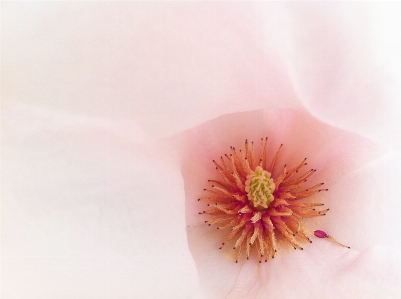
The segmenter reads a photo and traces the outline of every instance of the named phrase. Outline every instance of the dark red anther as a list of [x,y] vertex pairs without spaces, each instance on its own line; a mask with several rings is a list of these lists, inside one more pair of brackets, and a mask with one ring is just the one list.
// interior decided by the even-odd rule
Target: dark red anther
[[327,235],[324,231],[320,230],[315,230],[314,233],[315,236],[319,238],[326,238],[327,236]]

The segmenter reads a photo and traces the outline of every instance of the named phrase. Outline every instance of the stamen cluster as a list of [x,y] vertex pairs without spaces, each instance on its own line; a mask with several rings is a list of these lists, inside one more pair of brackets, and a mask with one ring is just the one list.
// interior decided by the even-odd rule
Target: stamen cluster
[[273,176],[282,145],[281,145],[268,166],[266,156],[266,150],[267,138],[261,140],[261,146],[259,159],[255,158],[253,142],[249,145],[246,139],[245,144],[245,152],[231,147],[231,153],[220,158],[220,163],[213,161],[222,180],[209,180],[212,184],[210,189],[203,189],[210,194],[197,200],[207,201],[208,210],[198,213],[209,215],[214,219],[205,221],[209,226],[216,225],[218,230],[231,229],[221,246],[220,249],[229,242],[233,242],[234,255],[237,263],[244,254],[248,260],[252,250],[255,250],[260,262],[274,257],[278,250],[277,241],[281,239],[294,248],[304,250],[300,243],[311,242],[306,233],[302,222],[303,218],[310,218],[325,215],[328,209],[318,211],[315,207],[324,205],[320,203],[301,202],[301,201],[321,191],[325,191],[329,189],[319,189],[323,184],[323,182],[311,187],[304,187],[304,183],[317,170],[311,169],[299,175],[301,168],[307,165],[306,158],[296,167],[287,170],[286,164],[282,171],[277,171],[279,175]]

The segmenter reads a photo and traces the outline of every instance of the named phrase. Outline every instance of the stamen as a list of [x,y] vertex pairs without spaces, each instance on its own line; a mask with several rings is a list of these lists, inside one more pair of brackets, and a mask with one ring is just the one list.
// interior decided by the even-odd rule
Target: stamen
[[261,142],[260,158],[260,162],[259,166],[260,166],[264,169],[266,169],[266,145],[268,140],[267,136],[264,140],[262,137]]
[[275,165],[276,165],[277,159],[279,155],[281,148],[282,150],[283,144],[281,144],[274,157],[269,168],[271,173],[273,173]]
[[350,249],[350,247],[343,244],[339,242],[335,239],[329,235],[325,232],[321,230],[315,230],[314,233],[315,236],[319,238],[328,238],[330,239],[339,245],[343,247],[345,247],[349,249]]

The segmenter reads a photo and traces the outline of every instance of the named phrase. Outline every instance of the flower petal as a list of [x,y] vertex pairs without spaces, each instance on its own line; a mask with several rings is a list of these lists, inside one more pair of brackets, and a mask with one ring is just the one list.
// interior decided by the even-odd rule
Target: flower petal
[[111,122],[101,118],[93,119],[39,109],[12,107],[6,107],[2,116],[2,266],[5,270],[2,276],[2,294],[6,297],[30,298],[69,297],[104,298],[108,297],[129,298],[159,297],[168,298],[188,298],[194,293],[198,283],[193,261],[188,248],[185,228],[183,184],[178,163],[172,163],[172,158],[161,155],[157,148],[148,144],[138,145],[107,128],[115,126]]
[[243,265],[237,283],[227,298],[229,299],[244,298],[297,298],[301,299],[312,298],[393,298],[398,298],[401,294],[399,287],[401,280],[401,260],[396,251],[383,246],[377,246],[371,247],[361,252],[340,248],[323,240],[318,241],[303,251],[285,255],[278,259],[270,261],[258,267],[253,263],[247,263]]
[[[304,3],[277,5],[268,3],[259,5],[259,19],[265,29],[265,39],[270,41],[268,45],[269,52],[273,46],[287,64],[294,87],[301,100],[312,113],[322,121],[357,133],[382,143],[401,149],[401,100],[401,61],[400,57],[401,43],[399,32],[401,21],[399,17],[401,6],[397,3],[378,2],[362,3],[338,2],[322,2]],[[276,27],[282,28],[279,35],[274,32]],[[278,7],[280,12],[272,10],[272,6]]]
[[259,109],[266,106],[278,108],[302,106],[293,91],[285,69],[274,53],[267,55],[262,49],[263,41],[259,33],[253,4],[242,3],[188,2],[163,3],[137,2],[81,2],[47,3],[6,3],[3,24],[2,51],[6,58],[2,68],[7,75],[3,98],[7,103],[20,102],[94,116],[133,120],[153,137],[165,136],[179,132],[226,113]]
[[326,198],[327,204],[330,208],[330,213],[320,221],[320,227],[334,236],[341,236],[341,241],[358,250],[362,250],[368,247],[376,245],[385,245],[394,248],[400,248],[401,244],[401,240],[397,237],[401,235],[400,215],[401,215],[401,188],[400,184],[401,178],[401,155],[396,152],[389,152],[378,159],[369,163],[345,176],[340,178],[331,186]]

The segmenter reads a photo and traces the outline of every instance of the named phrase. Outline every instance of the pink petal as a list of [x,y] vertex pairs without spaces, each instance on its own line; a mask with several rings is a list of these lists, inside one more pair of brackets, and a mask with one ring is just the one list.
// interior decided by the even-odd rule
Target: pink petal
[[2,295],[6,298],[75,298],[145,298],[150,296],[157,298],[188,298],[196,290],[198,282],[193,261],[188,248],[185,228],[183,184],[177,160],[161,155],[154,145],[140,145],[115,132],[116,124],[101,118],[90,118],[39,109],[9,107],[2,110],[2,199],[2,285]]
[[345,249],[323,241],[318,244],[314,244],[301,252],[283,253],[283,257],[268,262],[257,268],[254,263],[246,263],[242,267],[235,286],[227,298],[231,299],[242,298],[297,298],[301,299],[312,298],[342,298],[346,299],[361,298],[397,298],[401,296],[399,285],[401,281],[401,260],[398,254],[394,250],[381,246],[375,246],[361,252]]
[[253,4],[242,3],[190,3],[186,2],[164,3],[134,2],[65,2],[61,3],[8,3],[5,7],[2,51],[6,58],[2,67],[7,76],[3,96],[5,103],[16,102],[31,103],[38,106],[63,110],[86,115],[124,119],[133,121],[154,137],[170,135],[197,125],[222,114],[271,107],[277,108],[301,106],[286,75],[286,69],[274,53],[262,51],[264,40],[260,35]]
[[334,183],[326,197],[327,204],[330,208],[330,212],[325,218],[320,221],[320,228],[333,236],[341,236],[341,242],[345,243],[355,249],[359,250],[363,250],[368,247],[381,244],[395,248],[401,247],[401,242],[398,237],[401,233],[400,219],[401,211],[401,204],[400,200],[401,188],[400,184],[401,178],[401,157],[399,153],[389,152],[383,156],[339,179]]
[[[286,63],[291,73],[291,80],[301,100],[312,114],[327,123],[350,130],[382,143],[401,148],[401,101],[401,61],[399,53],[401,52],[401,41],[399,33],[401,6],[397,3],[370,2],[360,3],[338,2],[324,2],[302,3],[273,6],[280,10],[273,10],[271,3],[261,4],[259,8],[259,19],[265,29],[265,39],[270,41],[268,50],[275,49]],[[275,32],[276,28],[281,28],[279,35]]]

